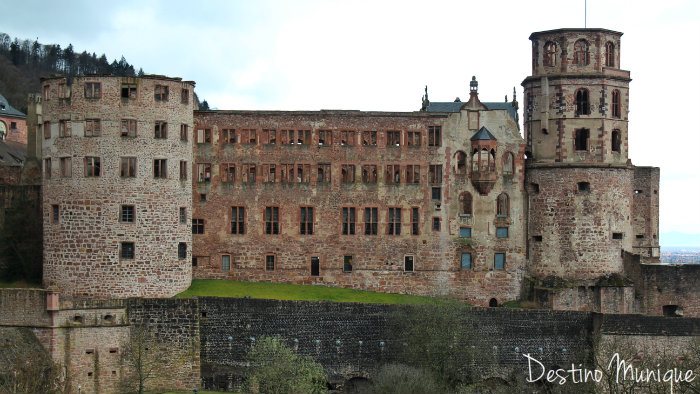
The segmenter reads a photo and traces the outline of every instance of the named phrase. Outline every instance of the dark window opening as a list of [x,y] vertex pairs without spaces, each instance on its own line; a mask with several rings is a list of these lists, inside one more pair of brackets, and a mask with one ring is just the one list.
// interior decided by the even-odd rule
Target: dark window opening
[[612,116],[615,118],[620,118],[621,116],[621,108],[620,91],[618,90],[613,90],[612,95]]
[[576,93],[576,115],[590,115],[589,95],[588,90],[584,89],[579,89]]
[[642,234],[637,234],[636,237],[638,239],[642,239],[646,237]]
[[577,184],[578,192],[589,192],[590,190],[590,183],[588,182],[578,182]]
[[614,49],[615,47],[613,43],[611,42],[606,42],[605,47],[605,66],[608,67],[615,67],[615,53]]
[[134,259],[135,257],[135,246],[133,242],[123,242],[121,245],[121,250],[120,255],[122,259]]
[[313,235],[313,207],[300,207],[300,235]]
[[378,208],[365,208],[364,220],[365,226],[365,235],[378,235]]
[[411,211],[411,235],[418,235],[419,233],[419,208],[418,208],[413,207]]
[[612,235],[612,239],[619,240],[623,239],[623,233],[613,233]]
[[122,205],[121,208],[120,218],[120,222],[127,223],[133,223],[135,220],[135,207],[131,205]]
[[355,235],[356,215],[356,209],[353,207],[343,207],[342,210],[342,235]]
[[414,256],[412,255],[408,255],[404,256],[404,271],[409,272],[413,272],[414,270]]
[[433,217],[432,220],[432,230],[435,231],[440,231],[441,223],[440,218],[436,217]]
[[675,317],[682,316],[682,311],[683,310],[679,309],[678,305],[666,305],[662,306],[663,315],[667,317]]
[[273,255],[267,255],[266,258],[266,271],[274,271],[275,269],[275,256]]
[[576,130],[575,139],[575,151],[587,151],[588,149],[589,133],[589,129],[580,129]]
[[245,219],[245,207],[232,207],[231,212],[231,233],[240,235],[245,233],[245,225],[244,227]]
[[178,258],[181,259],[181,260],[186,258],[187,252],[187,244],[184,242],[180,242],[178,245]]
[[265,207],[265,234],[272,234],[274,235],[279,234],[279,207]]
[[489,307],[498,307],[498,302],[496,298],[491,298],[489,302]]
[[320,274],[320,258],[318,257],[311,257],[311,276],[319,276]]
[[542,242],[543,238],[541,235],[535,235],[537,236],[533,236],[533,240],[536,242]]
[[204,234],[204,219],[192,219],[192,234]]
[[348,255],[346,255],[345,257],[344,255],[343,268],[343,272],[350,273],[348,272],[352,272],[353,267],[352,265],[353,261],[353,257]]
[[432,200],[435,201],[441,201],[441,187],[432,187]]
[[198,262],[198,261],[197,257],[193,257],[192,260],[192,266],[195,267],[197,266]]
[[497,216],[500,217],[507,217],[509,214],[509,196],[505,193],[501,193],[497,198]]
[[401,208],[388,208],[388,220],[387,235],[401,235]]
[[535,183],[531,183],[531,191],[536,194],[540,192],[540,188],[539,184]]
[[616,129],[612,131],[611,140],[611,148],[613,152],[620,152],[621,150],[621,131]]

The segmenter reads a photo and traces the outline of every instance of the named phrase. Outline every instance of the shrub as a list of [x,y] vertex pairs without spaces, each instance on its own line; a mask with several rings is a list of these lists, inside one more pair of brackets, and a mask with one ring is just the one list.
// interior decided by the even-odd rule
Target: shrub
[[383,366],[373,380],[369,390],[369,394],[417,394],[438,393],[443,391],[438,384],[432,374],[422,369],[399,364],[388,364]]

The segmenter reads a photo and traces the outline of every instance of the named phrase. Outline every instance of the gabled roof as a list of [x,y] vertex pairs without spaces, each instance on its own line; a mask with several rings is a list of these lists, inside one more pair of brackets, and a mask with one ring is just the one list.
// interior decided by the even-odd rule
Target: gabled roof
[[[466,102],[431,102],[426,109],[427,112],[446,112],[453,113],[460,112],[461,108]],[[517,121],[517,113],[511,102],[485,102],[481,104],[484,104],[488,110],[506,110],[513,119]]]
[[486,127],[482,127],[471,139],[472,141],[481,140],[497,140],[488,130]]
[[23,113],[10,106],[8,102],[5,97],[0,94],[0,116],[5,116],[16,117],[26,119],[26,115]]
[[18,167],[22,166],[26,158],[27,151],[27,147],[26,145],[11,141],[0,141],[0,166],[14,167]]

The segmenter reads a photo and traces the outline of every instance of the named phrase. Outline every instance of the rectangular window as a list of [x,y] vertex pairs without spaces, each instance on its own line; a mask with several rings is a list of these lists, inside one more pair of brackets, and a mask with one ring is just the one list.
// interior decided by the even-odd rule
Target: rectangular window
[[44,138],[46,139],[50,139],[51,137],[51,131],[50,122],[47,121],[43,123],[43,128]]
[[43,94],[43,98],[45,101],[50,99],[50,86],[48,85],[44,85],[42,89]]
[[229,255],[221,255],[221,269],[224,271],[229,271],[230,269],[230,264],[231,256]]
[[70,137],[72,133],[71,128],[71,124],[70,120],[59,120],[59,137]]
[[51,158],[45,158],[44,161],[44,176],[46,179],[50,179],[51,177],[51,166],[52,168],[51,162]]
[[497,227],[496,232],[496,236],[499,238],[508,238],[508,227]]
[[432,220],[432,230],[435,231],[440,231],[441,227],[441,221],[439,217],[433,217]]
[[63,99],[68,98],[68,93],[67,88],[65,83],[59,83],[58,88],[58,97],[59,99]]
[[352,272],[353,268],[353,256],[349,255],[345,255],[343,261],[343,272],[348,273]]
[[184,104],[189,104],[189,90],[185,88],[182,88],[181,91],[181,103]]
[[320,274],[320,258],[318,257],[311,257],[311,273],[310,271],[311,276],[319,276]]
[[241,235],[245,233],[245,208],[241,206],[234,206],[231,210],[231,234]]
[[396,147],[400,146],[400,132],[398,131],[387,131],[386,134],[386,146],[389,147]]
[[318,145],[321,146],[331,146],[332,144],[332,131],[328,130],[322,130],[318,131]]
[[180,131],[180,140],[183,141],[188,141],[189,127],[187,124],[181,124]]
[[410,147],[420,147],[421,145],[421,133],[416,131],[417,132],[407,132],[407,138],[406,145]]
[[121,205],[120,214],[120,222],[125,223],[133,223],[135,220],[135,207],[132,205]]
[[86,119],[84,129],[84,137],[97,137],[101,135],[101,123],[99,119]]
[[466,269],[472,269],[471,253],[462,253],[461,256],[461,269],[465,270]]
[[354,146],[356,141],[355,140],[355,131],[347,130],[343,130],[345,131],[341,131],[341,146]]
[[472,236],[472,229],[467,227],[462,227],[460,228],[459,237],[462,238],[471,238]]
[[166,139],[167,137],[167,123],[163,121],[157,121],[155,122],[154,133],[154,138],[159,139]]
[[412,272],[414,271],[414,267],[415,257],[412,255],[405,255],[404,258],[404,271],[407,272]]
[[355,181],[355,165],[341,165],[341,182],[344,183],[354,183]]
[[204,219],[192,219],[192,234],[204,234],[205,228]]
[[235,144],[236,142],[236,136],[235,129],[223,129],[221,130],[221,134],[220,143],[223,144]]
[[320,183],[330,183],[331,181],[331,164],[327,163],[321,163],[317,165],[317,182]]
[[505,265],[505,253],[495,253],[494,256],[494,269],[500,270],[504,269]]
[[136,157],[120,157],[120,177],[136,177],[136,165],[137,161]]
[[169,87],[164,85],[155,85],[154,93],[154,97],[156,101],[168,101],[169,91]]
[[388,220],[387,235],[401,235],[401,208],[388,208]]
[[409,184],[416,184],[420,183],[420,166],[418,165],[407,165],[406,168],[406,183]]
[[442,182],[442,165],[430,165],[429,168],[429,182],[432,184],[441,184]]
[[310,181],[310,165],[308,164],[301,164],[297,165],[297,182],[302,183],[309,183]]
[[183,181],[188,179],[188,162],[186,161],[181,160],[179,164],[179,178],[182,182]]
[[295,134],[295,130],[281,130],[280,133],[280,143],[284,145],[294,145],[296,142]]
[[154,178],[163,178],[161,179],[167,178],[167,160],[165,159],[154,159],[153,164],[153,170]]
[[101,84],[97,82],[86,82],[84,88],[84,97],[87,99],[97,99],[101,98]]
[[136,99],[137,95],[137,84],[122,83],[121,88],[121,96],[122,98],[131,99]]
[[187,244],[184,242],[180,242],[178,245],[178,259],[182,260],[187,258]]
[[587,129],[580,129],[575,131],[575,151],[588,151],[589,130]]
[[313,207],[300,207],[300,235],[313,235],[313,211],[314,213]]
[[275,269],[275,256],[273,255],[266,255],[266,262],[265,267],[266,271],[274,271]]
[[428,132],[428,145],[437,147],[441,146],[441,127],[439,126],[430,126]]
[[272,145],[276,145],[277,141],[277,134],[276,130],[272,129],[264,129],[262,133],[261,141],[263,144]]
[[124,137],[136,137],[137,133],[137,121],[134,119],[122,119],[121,122],[121,136]]
[[414,206],[411,210],[411,235],[419,235],[419,208],[415,207]]
[[612,239],[616,240],[620,240],[623,239],[623,233],[613,233],[612,235]]
[[235,164],[231,163],[222,163],[221,166],[221,178],[222,182],[227,182],[231,183],[235,181],[236,169]]
[[263,165],[262,166],[262,170],[263,182],[268,183],[275,183],[277,180],[276,174],[277,174],[276,168],[276,164],[265,164]]
[[186,212],[186,208],[184,207],[180,207],[179,210],[179,220],[180,224],[186,224],[187,217]]
[[60,176],[63,177],[71,177],[72,175],[72,162],[71,157],[62,157],[59,162],[60,166]]
[[100,157],[88,157],[90,156],[84,158],[84,177],[99,177],[101,168],[100,161]]
[[211,180],[211,164],[209,163],[197,163],[197,182],[210,182]]
[[206,143],[210,143],[212,142],[211,137],[211,129],[198,129],[197,132],[197,141],[195,141],[199,144]]
[[388,184],[392,184],[396,185],[400,184],[400,165],[395,164],[393,165],[386,165],[385,179],[385,183]]
[[122,242],[121,244],[121,248],[120,255],[121,259],[134,259],[135,257],[135,246],[133,242]]
[[364,218],[365,228],[365,235],[378,235],[378,208],[365,208]]
[[53,204],[55,205],[51,205],[52,209],[51,221],[54,223],[59,223],[59,205]]
[[244,183],[255,183],[256,181],[256,166],[253,164],[244,164],[242,168],[242,179]]
[[279,234],[279,207],[265,207],[265,234],[270,234],[274,235]]
[[431,195],[433,201],[441,201],[441,187],[432,187],[432,190]]
[[377,166],[375,165],[362,165],[362,182],[365,183],[376,184],[377,182]]
[[362,134],[362,145],[365,146],[376,146],[377,144],[377,132],[375,131],[363,131]]
[[245,144],[256,144],[257,140],[257,138],[256,129],[244,129],[240,131],[240,136],[241,140],[240,143]]
[[355,207],[342,207],[342,235],[355,235],[356,211]]

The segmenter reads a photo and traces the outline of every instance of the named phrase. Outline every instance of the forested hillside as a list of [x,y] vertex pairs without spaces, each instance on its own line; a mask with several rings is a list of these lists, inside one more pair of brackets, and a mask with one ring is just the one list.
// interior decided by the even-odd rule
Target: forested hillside
[[[119,61],[115,59],[110,63],[104,53],[98,57],[96,53],[78,52],[73,48],[72,43],[63,49],[58,44],[42,44],[37,41],[23,40],[12,38],[4,33],[0,33],[0,94],[6,97],[10,104],[24,113],[27,111],[27,93],[40,91],[40,77],[55,74],[61,74],[70,77],[81,74],[89,74],[93,73],[132,76],[137,74],[133,66],[129,64],[123,56]],[[139,70],[138,75],[143,74],[143,70]]]

